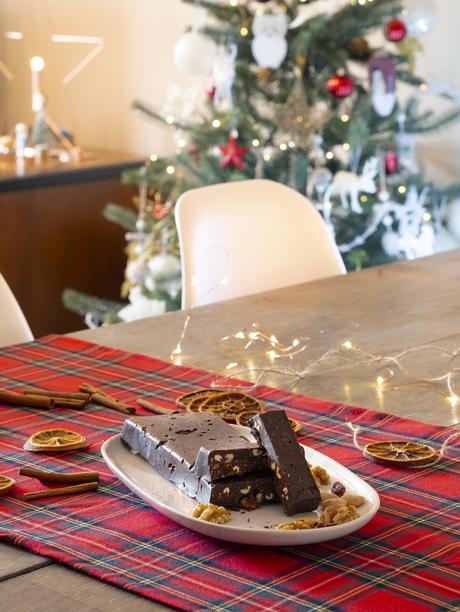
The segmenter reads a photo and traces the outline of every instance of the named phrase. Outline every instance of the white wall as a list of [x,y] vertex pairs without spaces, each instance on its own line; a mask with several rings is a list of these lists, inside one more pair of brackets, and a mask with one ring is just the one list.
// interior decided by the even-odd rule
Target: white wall
[[[33,55],[42,55],[47,63],[43,76],[43,89],[48,94],[50,115],[60,124],[76,134],[79,142],[87,147],[145,154],[167,152],[173,145],[168,129],[146,120],[129,108],[133,99],[140,98],[158,107],[163,103],[168,86],[175,82],[186,85],[194,83],[194,78],[180,72],[173,63],[172,52],[177,38],[191,20],[193,10],[179,0],[0,0],[0,31],[23,31],[25,36],[23,41],[9,41],[0,35],[0,57],[14,73],[14,81],[7,83],[0,75],[0,132],[20,121],[31,121],[28,59]],[[426,53],[419,66],[431,76],[446,81],[460,92],[460,71],[458,67],[460,56],[460,0],[438,0],[440,14],[438,28],[424,39]],[[448,180],[456,176],[460,168],[460,124],[430,139],[421,149],[429,173]],[[49,37],[55,33],[103,36],[106,41],[105,49],[99,57],[65,88],[60,82],[63,77],[89,49],[76,45],[65,46],[49,43]],[[440,103],[430,98],[426,102],[431,105]]]

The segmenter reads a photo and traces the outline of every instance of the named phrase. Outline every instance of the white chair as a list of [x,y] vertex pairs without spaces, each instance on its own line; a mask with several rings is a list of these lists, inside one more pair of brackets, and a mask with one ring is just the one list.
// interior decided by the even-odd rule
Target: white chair
[[34,339],[32,333],[24,315],[8,285],[0,273],[0,346],[4,346],[26,342],[30,341]]
[[294,190],[279,183],[267,180],[250,180],[208,186],[188,191],[180,196],[175,211],[182,261],[182,308],[189,308],[341,274],[346,272],[341,256],[321,216],[306,198]]

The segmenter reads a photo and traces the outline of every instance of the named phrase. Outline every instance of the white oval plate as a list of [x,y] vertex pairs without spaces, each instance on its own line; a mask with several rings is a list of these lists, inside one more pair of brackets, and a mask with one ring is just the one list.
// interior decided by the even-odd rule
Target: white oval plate
[[[102,455],[108,467],[130,490],[158,511],[185,527],[207,536],[238,543],[256,545],[296,545],[316,543],[343,537],[363,527],[376,513],[380,505],[379,496],[373,488],[352,472],[332,459],[313,449],[303,446],[306,458],[310,464],[325,467],[333,481],[339,481],[346,486],[347,492],[364,496],[367,502],[359,508],[359,518],[341,525],[308,530],[297,530],[287,531],[274,529],[276,524],[288,522],[302,516],[315,516],[314,513],[305,513],[289,517],[285,516],[280,503],[266,504],[253,511],[232,511],[230,521],[222,526],[197,519],[190,515],[196,503],[159,474],[141,457],[133,453],[123,445],[120,433],[106,441],[101,448]],[[253,440],[248,428],[236,426],[245,437]],[[326,491],[330,487],[321,487]]]

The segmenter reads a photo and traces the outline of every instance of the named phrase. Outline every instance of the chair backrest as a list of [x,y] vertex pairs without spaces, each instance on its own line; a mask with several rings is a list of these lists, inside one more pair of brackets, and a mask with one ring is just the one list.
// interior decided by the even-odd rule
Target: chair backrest
[[24,315],[8,285],[0,273],[0,346],[4,346],[26,342],[30,341],[34,339],[32,333]]
[[175,210],[182,261],[182,307],[186,308],[220,301],[345,273],[345,267],[335,244],[320,214],[306,198],[294,190],[279,183],[267,180],[250,180],[208,186],[188,191],[179,198]]

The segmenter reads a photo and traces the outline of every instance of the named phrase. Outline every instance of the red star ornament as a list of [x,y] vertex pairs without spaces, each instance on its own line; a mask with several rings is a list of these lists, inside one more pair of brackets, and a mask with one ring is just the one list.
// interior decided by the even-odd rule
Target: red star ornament
[[238,170],[243,171],[244,169],[244,158],[249,151],[249,147],[242,147],[238,146],[237,137],[231,136],[227,144],[219,147],[220,151],[224,154],[221,163],[221,167],[224,169],[231,167],[237,168]]

